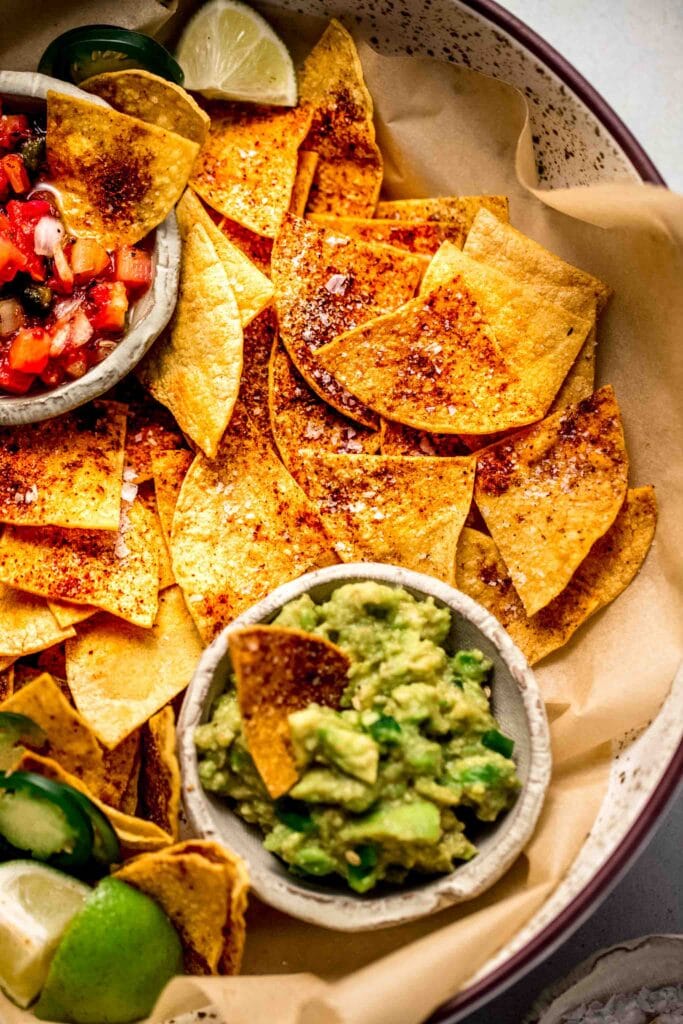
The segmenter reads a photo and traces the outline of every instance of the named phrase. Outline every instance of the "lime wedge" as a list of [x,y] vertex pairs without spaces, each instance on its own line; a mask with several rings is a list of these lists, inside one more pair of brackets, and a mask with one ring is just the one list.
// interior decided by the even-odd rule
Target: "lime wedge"
[[209,98],[233,100],[283,106],[294,106],[297,102],[297,84],[295,70],[287,48],[270,26],[258,13],[237,0],[209,0],[188,24],[181,38],[176,55],[185,75],[185,87]]
[[42,987],[48,972],[52,956],[66,928],[83,904],[90,892],[88,886],[47,866],[31,861],[17,860],[0,865],[0,985],[15,1002],[25,1008],[36,996]]

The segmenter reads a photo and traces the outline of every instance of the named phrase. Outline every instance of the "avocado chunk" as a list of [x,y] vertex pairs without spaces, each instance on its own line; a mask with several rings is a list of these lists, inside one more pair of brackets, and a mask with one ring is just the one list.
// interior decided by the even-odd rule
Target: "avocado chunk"
[[393,842],[432,845],[439,841],[441,834],[440,812],[436,805],[427,801],[418,800],[410,803],[381,806],[369,815],[351,822],[340,831],[340,838],[345,842]]

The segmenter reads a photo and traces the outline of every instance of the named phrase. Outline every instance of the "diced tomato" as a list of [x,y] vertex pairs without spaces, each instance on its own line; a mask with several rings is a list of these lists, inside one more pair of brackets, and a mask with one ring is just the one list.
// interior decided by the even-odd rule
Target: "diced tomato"
[[44,281],[46,276],[44,259],[34,252],[34,238],[35,226],[41,218],[49,213],[50,209],[49,204],[42,200],[35,199],[26,201],[11,200],[6,205],[7,215],[3,223],[0,219],[0,232],[7,234],[26,257],[25,269],[34,281]]
[[40,375],[41,382],[50,387],[55,387],[62,383],[65,379],[66,375],[64,370],[60,364],[50,361]]
[[0,161],[0,201],[6,200],[10,191],[10,185],[8,176]]
[[53,259],[54,278],[58,285],[58,290],[63,294],[71,294],[74,284],[74,275],[61,244],[58,244],[55,249]]
[[23,329],[16,334],[9,348],[8,359],[10,369],[25,374],[39,374],[44,370],[48,362],[50,346],[50,337],[47,332],[39,327]]
[[109,255],[102,245],[94,239],[80,238],[75,241],[71,249],[69,259],[74,276],[77,283],[85,283],[100,275],[109,266]]
[[122,282],[129,288],[137,290],[149,288],[152,278],[152,264],[150,254],[140,249],[129,246],[122,246],[115,252],[115,279]]
[[7,238],[0,235],[0,283],[5,283],[13,280],[17,272],[26,268],[28,261],[26,257],[16,245]]
[[17,194],[24,194],[30,190],[30,179],[23,161],[20,155],[16,153],[10,153],[2,158],[2,164],[12,189]]
[[53,211],[51,204],[43,199],[34,198],[22,201],[12,200],[7,204],[7,212],[11,220],[17,227],[35,229],[35,226],[42,217],[51,215]]
[[6,362],[0,365],[0,390],[16,394],[25,394],[31,386],[34,380],[34,375],[12,370]]
[[128,299],[125,286],[121,281],[98,283],[89,290],[88,299],[93,311],[89,318],[94,330],[113,331],[122,330],[125,325],[125,318],[128,307]]
[[28,118],[22,114],[17,115],[6,115],[0,116],[0,149],[11,150],[15,148],[18,142],[27,137],[29,133]]

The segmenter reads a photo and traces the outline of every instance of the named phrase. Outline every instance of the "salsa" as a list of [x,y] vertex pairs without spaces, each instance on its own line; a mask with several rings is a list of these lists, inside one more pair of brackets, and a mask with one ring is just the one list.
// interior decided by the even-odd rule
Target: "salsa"
[[336,643],[352,661],[342,710],[313,704],[288,716],[299,778],[284,799],[271,800],[246,745],[233,679],[215,704],[209,721],[195,732],[200,778],[205,789],[229,797],[239,815],[262,828],[265,848],[281,857],[297,875],[340,875],[355,892],[365,893],[382,880],[400,884],[409,872],[444,873],[477,854],[475,821],[492,822],[513,803],[520,785],[512,755],[514,743],[500,731],[490,708],[491,661],[478,650],[447,651],[451,614],[430,599],[418,600],[405,591],[368,580],[339,587],[325,603],[317,606],[307,594],[285,606],[273,624],[303,630]]
[[74,238],[67,232],[59,212],[59,196],[50,185],[45,160],[45,131],[42,117],[26,113],[0,113],[0,393],[19,395],[47,390],[81,377],[112,352],[126,331],[130,306],[148,289],[152,279],[152,257],[149,238],[134,246],[123,246],[110,253],[94,238]]

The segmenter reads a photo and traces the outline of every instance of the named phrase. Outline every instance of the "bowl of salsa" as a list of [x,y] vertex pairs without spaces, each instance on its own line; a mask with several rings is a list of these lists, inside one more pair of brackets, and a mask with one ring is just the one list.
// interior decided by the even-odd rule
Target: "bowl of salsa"
[[86,98],[92,103],[107,104],[66,83],[33,73],[0,72],[0,424],[36,422],[68,411],[108,391],[136,365],[170,320],[177,297],[180,244],[174,212],[140,242],[108,250],[94,238],[76,237],[68,231],[60,212],[60,193],[51,182],[46,159],[45,100],[49,89]]

